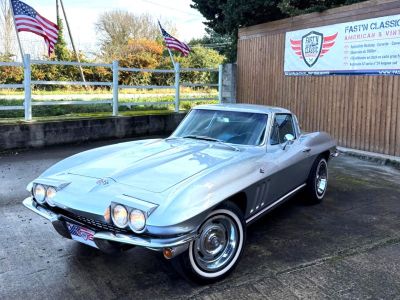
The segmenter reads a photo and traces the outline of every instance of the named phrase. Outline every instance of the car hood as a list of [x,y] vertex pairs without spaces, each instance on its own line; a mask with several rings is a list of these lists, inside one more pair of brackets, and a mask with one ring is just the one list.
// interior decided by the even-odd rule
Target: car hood
[[234,150],[226,146],[210,142],[206,142],[190,140],[159,140],[142,144],[132,144],[132,147],[125,148],[115,147],[107,147],[108,151],[99,155],[94,152],[92,157],[65,171],[70,174],[78,175],[101,179],[110,178],[116,182],[152,192],[160,193],[201,172],[240,155],[240,152]]

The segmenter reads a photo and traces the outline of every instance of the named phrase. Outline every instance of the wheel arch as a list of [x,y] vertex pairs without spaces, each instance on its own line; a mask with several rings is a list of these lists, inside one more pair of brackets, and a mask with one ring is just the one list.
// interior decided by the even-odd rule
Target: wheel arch
[[233,203],[240,209],[244,217],[246,214],[248,201],[246,193],[243,191],[241,191],[231,196],[224,200],[221,204],[217,206],[217,208],[221,206],[223,202],[231,202]]
[[331,156],[331,154],[330,150],[327,150],[323,152],[319,155],[322,157],[328,162]]

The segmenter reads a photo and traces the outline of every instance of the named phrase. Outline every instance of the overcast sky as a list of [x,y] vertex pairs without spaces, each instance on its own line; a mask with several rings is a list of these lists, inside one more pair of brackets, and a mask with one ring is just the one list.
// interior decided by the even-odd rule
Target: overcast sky
[[[72,33],[78,48],[85,51],[94,51],[97,41],[94,25],[99,15],[103,12],[115,9],[127,10],[136,14],[148,13],[157,18],[164,20],[170,20],[175,24],[178,31],[177,38],[187,42],[194,37],[200,37],[204,35],[204,27],[203,23],[204,19],[198,11],[190,8],[191,0],[171,0],[167,1],[163,0],[63,0],[64,5],[67,12],[67,16],[70,23]],[[42,15],[55,22],[56,20],[56,0],[21,0],[31,6]],[[21,37],[26,41],[39,43],[40,39],[34,38],[30,33],[21,33]],[[65,30],[65,37],[68,42],[69,39]]]

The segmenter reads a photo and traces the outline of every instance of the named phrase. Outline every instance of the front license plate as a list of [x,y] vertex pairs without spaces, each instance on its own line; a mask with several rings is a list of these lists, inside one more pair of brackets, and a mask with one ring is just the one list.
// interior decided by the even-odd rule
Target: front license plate
[[77,241],[95,248],[98,248],[96,244],[94,243],[93,239],[95,232],[91,230],[78,225],[67,222],[66,223],[67,227],[70,233],[73,240]]

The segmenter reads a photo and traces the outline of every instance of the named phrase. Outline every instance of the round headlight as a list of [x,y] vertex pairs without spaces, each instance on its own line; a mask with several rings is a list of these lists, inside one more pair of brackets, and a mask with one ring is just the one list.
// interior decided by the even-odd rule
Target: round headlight
[[45,202],[46,194],[46,190],[44,186],[40,184],[37,184],[34,188],[33,193],[35,200],[42,204]]
[[55,188],[53,187],[48,187],[46,194],[46,201],[50,206],[54,207],[55,205],[54,201],[53,200],[57,192]]
[[136,210],[132,210],[129,217],[129,225],[131,229],[135,232],[140,232],[144,230],[146,223],[146,219],[144,214],[142,211],[135,209]]
[[121,205],[117,205],[113,208],[112,215],[112,219],[115,225],[120,228],[125,228],[128,222],[128,213],[125,207]]

